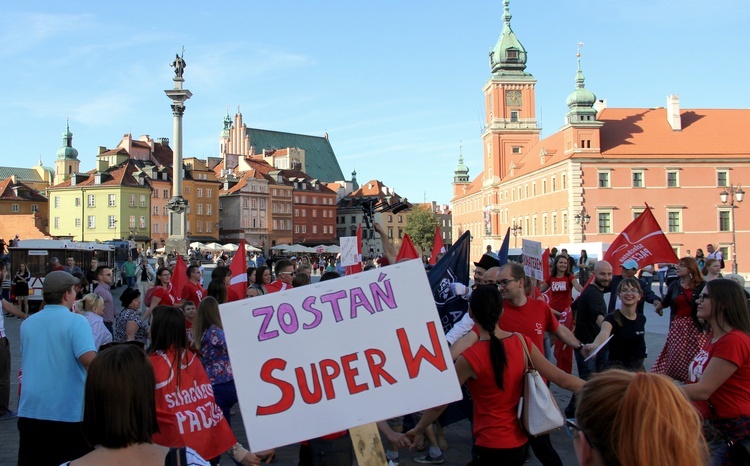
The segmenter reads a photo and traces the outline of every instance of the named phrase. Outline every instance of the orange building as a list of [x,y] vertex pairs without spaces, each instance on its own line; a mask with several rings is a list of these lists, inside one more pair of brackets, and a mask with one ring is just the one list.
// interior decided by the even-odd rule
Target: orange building
[[486,118],[483,136],[483,171],[471,181],[461,156],[454,175],[453,221],[455,238],[466,230],[473,232],[472,257],[477,257],[489,245],[498,250],[508,227],[512,228],[511,248],[523,238],[532,239],[550,247],[563,243],[610,242],[649,205],[678,255],[694,254],[711,242],[724,253],[728,273],[733,267],[733,253],[737,255],[740,272],[750,272],[750,248],[744,247],[750,240],[750,216],[742,214],[742,203],[735,211],[736,251],[732,250],[732,208],[720,199],[720,192],[750,181],[750,109],[680,109],[678,96],[668,96],[665,108],[609,108],[586,87],[579,60],[574,89],[567,99],[568,110],[564,125],[559,131],[541,140],[535,113],[535,79],[526,69],[526,52],[510,27],[510,15],[506,1],[502,35],[490,55],[491,75],[485,86]]
[[0,182],[0,216],[3,216],[3,227],[0,233],[0,238],[4,238],[7,242],[17,235],[22,239],[44,238],[48,230],[49,206],[48,199],[26,184],[18,180],[14,174]]

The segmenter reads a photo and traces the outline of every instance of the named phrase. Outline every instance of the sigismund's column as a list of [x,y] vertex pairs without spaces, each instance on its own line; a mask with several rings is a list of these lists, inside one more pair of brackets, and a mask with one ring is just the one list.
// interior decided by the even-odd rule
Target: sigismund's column
[[176,55],[175,59],[170,66],[175,67],[174,88],[165,92],[172,102],[173,122],[173,194],[167,205],[170,212],[169,230],[170,234],[166,242],[165,248],[168,253],[175,250],[182,255],[187,255],[188,241],[186,229],[186,214],[188,202],[182,195],[183,168],[182,139],[182,120],[185,109],[185,103],[193,94],[183,87],[184,80],[183,75],[186,64],[182,55]]

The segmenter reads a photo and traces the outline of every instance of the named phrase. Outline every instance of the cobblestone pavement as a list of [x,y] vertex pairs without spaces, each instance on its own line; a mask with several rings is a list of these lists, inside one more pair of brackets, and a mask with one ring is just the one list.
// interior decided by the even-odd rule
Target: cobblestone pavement
[[[446,465],[463,465],[469,463],[470,457],[471,437],[469,423],[465,420],[445,428],[445,435],[450,448],[444,453]],[[646,368],[650,366],[658,355],[666,339],[668,316],[660,318],[654,314],[652,306],[646,305],[645,313],[648,319],[646,338],[649,356],[646,362]],[[17,410],[18,394],[18,383],[17,376],[20,365],[19,333],[21,321],[13,317],[5,317],[6,331],[11,344],[12,364],[11,375],[11,410]],[[13,465],[17,463],[17,447],[19,438],[15,420],[0,421],[0,465]],[[578,465],[571,440],[563,429],[552,434],[552,442],[565,465]],[[298,444],[277,449],[276,458],[272,464],[283,466],[295,466],[298,461]],[[238,407],[234,407],[232,418],[234,430],[238,439],[247,447],[247,438]],[[564,390],[553,387],[553,391],[561,407],[567,406],[570,395]],[[411,459],[421,453],[402,449],[400,453],[402,465],[415,464]],[[221,464],[229,466],[235,464],[224,454]],[[533,456],[529,465],[541,465]],[[116,299],[124,288],[113,290]]]

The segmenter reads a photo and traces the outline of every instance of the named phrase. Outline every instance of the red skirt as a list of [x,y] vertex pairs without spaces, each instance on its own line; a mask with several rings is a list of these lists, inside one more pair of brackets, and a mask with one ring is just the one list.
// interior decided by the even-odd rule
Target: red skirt
[[677,316],[671,323],[665,344],[660,354],[651,369],[652,373],[662,374],[684,383],[689,382],[689,365],[700,350],[704,348],[708,341],[708,333],[700,331],[696,326],[692,317],[683,317]]

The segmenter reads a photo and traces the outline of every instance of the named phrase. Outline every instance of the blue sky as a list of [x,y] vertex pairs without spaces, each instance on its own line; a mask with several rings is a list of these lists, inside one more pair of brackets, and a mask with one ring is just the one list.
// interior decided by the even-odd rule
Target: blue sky
[[[148,2],[136,0],[114,10],[108,2],[3,2],[0,11],[0,165],[29,167],[39,162],[52,166],[68,116],[83,171],[93,169],[98,146],[115,147],[124,133],[172,138],[172,114],[164,90],[172,87],[170,62],[184,45],[187,65],[185,87],[192,91],[184,119],[184,156],[208,157],[218,155],[218,138],[227,107],[233,116],[239,105],[246,123],[252,127],[317,135],[327,132],[345,175],[356,169],[360,183],[377,177],[415,203],[425,198],[447,204],[452,196],[451,184],[460,144],[472,178],[483,169],[480,132],[483,116],[482,87],[490,76],[488,54],[501,33],[502,2],[498,0],[445,1],[306,1]],[[664,107],[667,94],[678,93],[683,108],[746,108],[750,106],[750,66],[747,56],[750,3],[745,0],[630,0],[512,0],[512,27],[528,52],[528,69],[537,79],[537,115],[546,137],[562,126],[566,96],[574,89],[576,43],[583,42],[583,67],[587,87],[613,107]]]

